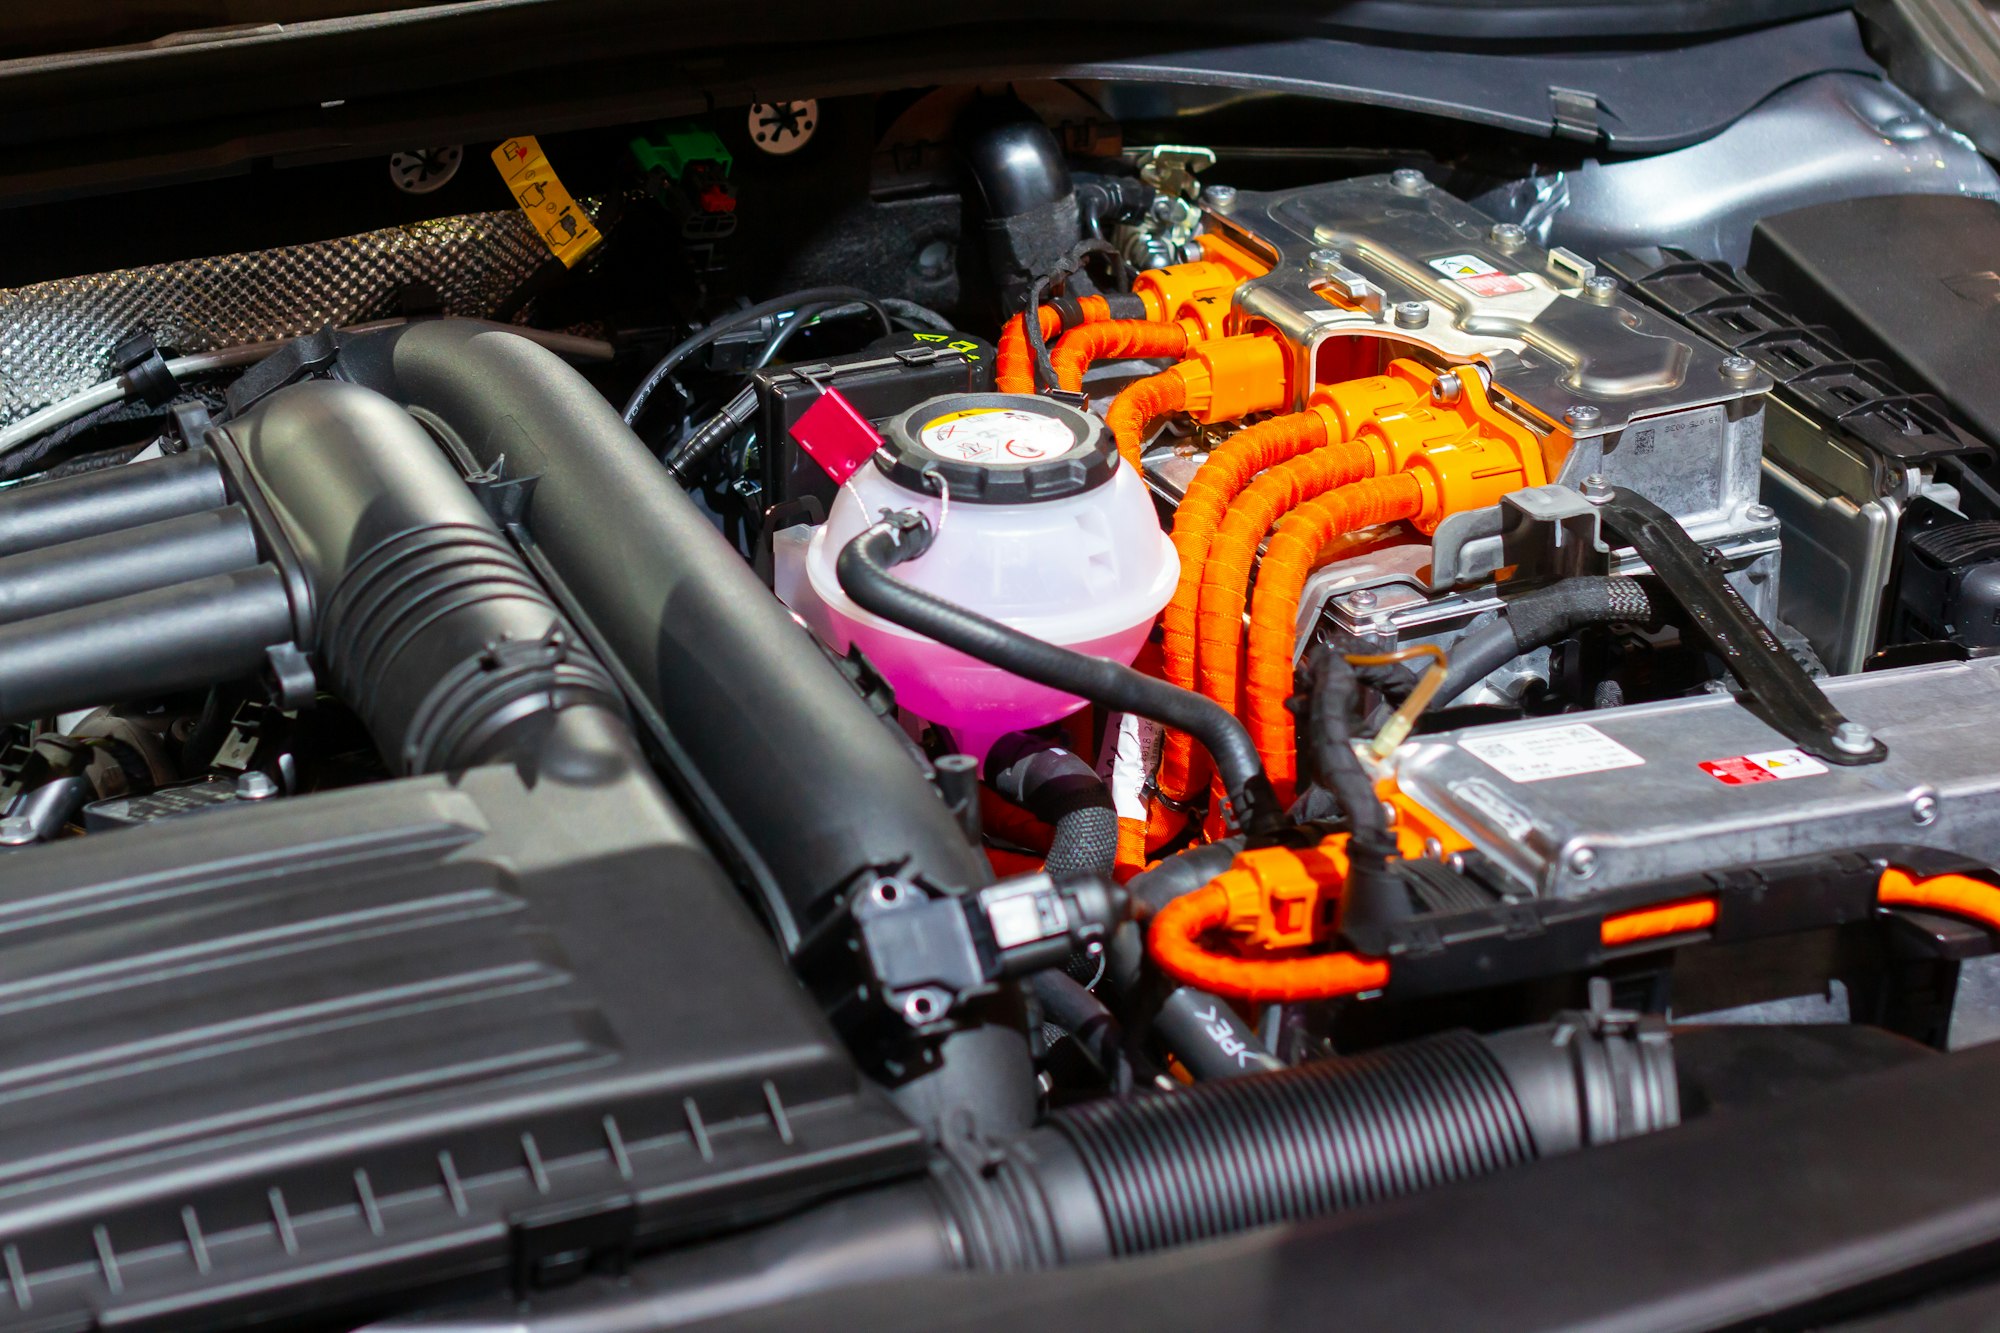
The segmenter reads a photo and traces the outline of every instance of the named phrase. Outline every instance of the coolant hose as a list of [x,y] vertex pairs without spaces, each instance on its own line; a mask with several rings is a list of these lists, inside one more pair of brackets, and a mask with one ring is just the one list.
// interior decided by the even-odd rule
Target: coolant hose
[[1438,705],[1446,705],[1510,662],[1587,626],[1620,623],[1648,625],[1658,622],[1658,611],[1644,585],[1632,578],[1614,577],[1573,577],[1506,602],[1496,619],[1468,633],[1451,647],[1449,671],[1436,697]]
[[1117,845],[1117,816],[1106,786],[1090,763],[1050,740],[1016,732],[999,740],[989,752],[985,764],[986,781],[1003,797],[1051,826],[1054,835],[1043,864],[1046,871],[1058,880],[1089,876],[1110,879],[1114,870]]
[[836,576],[842,590],[866,611],[1029,681],[1189,732],[1205,745],[1215,762],[1239,823],[1253,838],[1272,836],[1287,826],[1283,809],[1275,800],[1254,746],[1240,721],[1208,700],[1151,678],[1122,664],[1056,647],[904,583],[890,573],[892,566],[917,557],[929,546],[931,528],[923,515],[907,512],[889,515],[845,544],[836,561]]

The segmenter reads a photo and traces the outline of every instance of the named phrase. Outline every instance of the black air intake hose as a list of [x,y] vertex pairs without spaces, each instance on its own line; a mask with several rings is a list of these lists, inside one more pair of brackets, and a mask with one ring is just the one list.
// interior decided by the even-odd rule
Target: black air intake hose
[[286,538],[311,589],[314,656],[323,663],[336,692],[363,719],[392,767],[403,774],[447,770],[507,757],[520,732],[540,734],[546,712],[584,705],[620,712],[617,688],[566,626],[551,599],[421,425],[391,400],[367,388],[333,381],[309,381],[272,393],[226,429]]
[[[846,890],[876,873],[891,871],[947,887],[985,885],[992,872],[896,736],[869,708],[830,659],[708,522],[601,394],[562,359],[521,337],[460,320],[436,320],[342,339],[343,372],[419,410],[463,445],[478,465],[511,478],[534,478],[524,521],[544,559],[642,700],[664,723],[670,781],[711,840],[762,892],[766,916],[787,951],[838,907]],[[1010,991],[991,1006],[990,1021],[948,1037],[929,1073],[898,1085],[898,1101],[920,1122],[970,1108],[996,1134],[1032,1122],[1036,1096],[1019,995]]]
[[460,1333],[640,1333],[843,1286],[966,1268],[1019,1271],[1131,1256],[1380,1202],[1679,1123],[1677,1082],[1665,1024],[1630,1025],[1602,1014],[1573,1014],[1541,1026],[1485,1037],[1457,1031],[1372,1053],[1156,1095],[1099,1102],[1056,1113],[1049,1124],[1005,1145],[958,1144],[935,1159],[930,1178],[828,1203],[769,1228],[679,1251],[637,1265],[617,1284],[599,1284],[474,1313],[402,1320],[393,1327]]
[[353,377],[425,412],[454,433],[480,466],[536,479],[524,516],[533,539],[640,692],[664,719],[690,770],[678,774],[692,803],[740,857],[768,872],[789,918],[776,924],[789,945],[822,917],[842,891],[863,871],[893,867],[944,886],[989,883],[991,872],[893,734],[703,516],[597,390],[562,359],[524,339],[462,320],[423,321],[343,340],[342,366]]

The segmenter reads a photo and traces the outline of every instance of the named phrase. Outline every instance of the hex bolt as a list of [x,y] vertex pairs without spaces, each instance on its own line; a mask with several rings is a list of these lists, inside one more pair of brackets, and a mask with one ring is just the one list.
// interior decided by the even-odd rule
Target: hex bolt
[[247,770],[240,775],[235,784],[236,795],[239,799],[252,801],[267,799],[279,794],[279,788],[274,779],[267,774],[257,770]]
[[1758,370],[1756,363],[1750,357],[1739,355],[1731,355],[1724,358],[1720,364],[1720,373],[1733,383],[1746,383],[1754,379]]
[[1399,327],[1409,329],[1419,329],[1425,327],[1430,319],[1430,309],[1427,303],[1420,301],[1399,302],[1394,308],[1394,323]]
[[1771,506],[1761,503],[1754,503],[1746,507],[1744,513],[1747,520],[1757,523],[1767,523],[1776,519],[1776,512]]
[[1424,192],[1429,186],[1428,178],[1423,171],[1413,168],[1400,168],[1393,172],[1391,178],[1392,187],[1399,193],[1415,195]]
[[1843,721],[1834,729],[1831,739],[1833,746],[1844,754],[1859,755],[1870,753],[1874,746],[1874,737],[1867,727],[1855,721]]
[[1580,484],[1579,490],[1584,498],[1593,503],[1601,503],[1611,498],[1614,488],[1602,474],[1592,474],[1585,477]]
[[1602,412],[1596,407],[1589,404],[1578,404],[1568,409],[1565,414],[1565,420],[1574,428],[1585,429],[1597,426],[1602,418]]
[[1237,190],[1233,186],[1218,183],[1205,186],[1201,193],[1201,202],[1208,210],[1221,214],[1229,214],[1234,208],[1237,201]]
[[1594,275],[1583,281],[1582,288],[1585,299],[1597,304],[1608,304],[1617,296],[1618,284],[1615,278],[1604,275]]
[[1939,812],[1937,798],[1930,794],[1924,793],[1916,796],[1911,803],[1911,812],[1914,823],[1921,827],[1926,827],[1936,822]]
[[1598,858],[1596,852],[1588,846],[1580,846],[1570,851],[1565,860],[1567,868],[1573,876],[1579,879],[1587,879],[1595,875],[1598,865]]
[[32,820],[25,815],[0,817],[0,846],[15,847],[30,845],[39,841],[39,835]]
[[1494,224],[1488,235],[1489,242],[1504,253],[1511,253],[1525,244],[1527,240],[1527,233],[1518,224],[1503,222]]
[[1313,273],[1320,275],[1328,275],[1336,272],[1344,267],[1344,258],[1338,250],[1327,248],[1319,248],[1310,252],[1307,257],[1308,266]]
[[1463,393],[1463,384],[1458,374],[1454,372],[1445,372],[1438,375],[1432,384],[1431,397],[1438,403],[1448,405],[1458,402]]

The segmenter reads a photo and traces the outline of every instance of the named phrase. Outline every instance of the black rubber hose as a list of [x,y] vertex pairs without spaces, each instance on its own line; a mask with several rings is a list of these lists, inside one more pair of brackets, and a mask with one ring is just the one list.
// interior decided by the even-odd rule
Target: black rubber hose
[[1465,635],[1451,648],[1449,670],[1435,700],[1438,706],[1446,705],[1494,672],[1519,657],[1554,642],[1585,626],[1620,623],[1650,625],[1658,622],[1659,612],[1644,585],[1630,577],[1575,577],[1526,594],[1507,603],[1496,619]]
[[[1282,1063],[1264,1047],[1256,1032],[1223,999],[1192,987],[1172,987],[1161,996],[1157,986],[1145,984],[1143,937],[1139,925],[1127,925],[1110,942],[1108,976],[1128,1006],[1151,1004],[1149,1024],[1152,1034],[1199,1081],[1238,1077],[1280,1068]],[[1229,867],[1246,842],[1239,836],[1191,848],[1167,859],[1130,880],[1125,887],[1140,917],[1149,917],[1175,899],[1202,888]]]
[[1105,1004],[1084,985],[1063,971],[1051,969],[1033,973],[1028,982],[1046,1021],[1071,1035],[1121,1094],[1129,1088],[1132,1082],[1129,1062],[1125,1055],[1123,1027]]
[[928,545],[930,529],[922,515],[902,512],[888,516],[847,543],[836,560],[836,578],[843,589],[862,609],[1027,680],[1082,697],[1107,708],[1142,716],[1193,735],[1210,753],[1240,823],[1253,838],[1274,836],[1287,826],[1255,746],[1240,721],[1208,699],[1154,679],[1121,664],[1056,647],[901,582],[890,573],[892,566],[920,555]]
[[1049,739],[1016,732],[997,741],[985,760],[985,779],[1005,798],[1052,826],[1054,834],[1043,868],[1058,881],[1080,877],[1110,878],[1115,867],[1118,831],[1116,811],[1108,791],[1092,765]]
[[1348,873],[1340,903],[1342,929],[1357,948],[1372,952],[1384,946],[1384,929],[1414,914],[1406,886],[1391,866],[1399,855],[1398,845],[1373,783],[1352,747],[1361,683],[1342,653],[1326,644],[1316,646],[1310,659],[1307,716],[1307,749],[1316,782],[1333,794],[1348,825]]

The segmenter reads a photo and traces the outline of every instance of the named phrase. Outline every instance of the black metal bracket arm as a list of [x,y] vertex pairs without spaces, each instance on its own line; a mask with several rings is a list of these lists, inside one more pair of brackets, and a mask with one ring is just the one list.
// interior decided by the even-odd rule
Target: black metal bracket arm
[[1748,708],[1811,754],[1833,764],[1855,765],[1879,762],[1887,756],[1887,748],[1863,727],[1845,718],[1728,581],[1712,554],[1696,543],[1672,516],[1650,501],[1622,487],[1598,504],[1604,526],[1648,563],[1656,579],[1685,613],[1688,624],[1722,660],[1741,687],[1741,698]]

